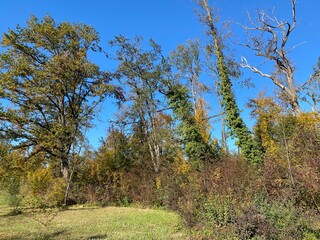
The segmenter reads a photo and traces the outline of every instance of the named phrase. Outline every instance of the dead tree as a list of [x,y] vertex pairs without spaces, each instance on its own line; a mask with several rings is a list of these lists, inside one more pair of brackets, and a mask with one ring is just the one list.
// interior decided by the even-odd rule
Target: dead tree
[[[292,12],[291,21],[278,20],[273,11],[269,12],[263,11],[259,11],[258,18],[255,22],[248,13],[248,17],[251,25],[250,27],[246,26],[244,27],[248,35],[248,39],[246,46],[254,52],[256,56],[263,58],[262,64],[258,67],[250,65],[245,57],[242,57],[242,61],[241,66],[249,69],[253,72],[270,79],[279,89],[285,101],[297,116],[300,114],[300,109],[298,97],[298,93],[302,88],[295,85],[295,66],[290,60],[288,55],[296,46],[288,50],[287,44],[290,36],[296,27],[297,23],[296,16],[296,0],[291,0],[291,8]],[[273,71],[269,73],[264,72],[260,67],[268,62],[275,66]]]

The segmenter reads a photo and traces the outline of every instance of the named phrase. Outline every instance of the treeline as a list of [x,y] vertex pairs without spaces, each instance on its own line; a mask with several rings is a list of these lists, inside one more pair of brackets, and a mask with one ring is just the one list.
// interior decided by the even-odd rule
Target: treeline
[[[318,107],[320,87],[319,74],[320,62],[316,66],[309,80],[299,85],[295,81],[295,68],[288,56],[287,42],[296,25],[296,1],[291,1],[292,18],[289,23],[262,12],[256,23],[251,20],[252,27],[244,27],[249,31],[247,47],[256,55],[273,64],[273,69],[270,73],[250,65],[245,57],[240,64],[236,62],[224,44],[226,40],[216,16],[215,10],[204,0],[196,2],[199,18],[205,29],[204,44],[197,40],[190,40],[165,56],[157,43],[151,39],[147,44],[142,37],[128,39],[121,34],[108,43],[115,53],[113,57],[100,47],[99,35],[93,28],[83,24],[59,23],[48,16],[41,20],[31,16],[25,28],[20,26],[4,34],[1,42],[3,49],[0,56],[0,96],[2,103],[0,110],[0,165],[1,189],[18,212],[21,206],[38,207],[66,206],[77,203],[96,203],[106,205],[118,205],[141,204],[149,206],[165,207],[178,211],[193,231],[195,239],[320,239],[319,219],[320,189],[320,119]],[[247,104],[256,120],[253,130],[249,128],[242,116],[235,97],[232,82],[241,76],[241,68],[247,68],[268,80],[278,90],[274,96],[259,95]],[[91,148],[85,137],[99,106],[109,97],[117,100],[118,112],[109,124],[108,134],[96,151]],[[104,54],[107,59],[117,62],[117,70],[103,71],[87,57],[91,54]],[[203,95],[210,93],[217,101],[220,114],[211,116]],[[212,136],[211,118],[218,118],[222,127],[221,136]],[[206,73],[213,80],[211,85],[202,83],[200,75]],[[312,111],[304,111],[301,107],[302,101],[312,104]],[[229,137],[235,139],[238,151],[234,151],[228,144]]]

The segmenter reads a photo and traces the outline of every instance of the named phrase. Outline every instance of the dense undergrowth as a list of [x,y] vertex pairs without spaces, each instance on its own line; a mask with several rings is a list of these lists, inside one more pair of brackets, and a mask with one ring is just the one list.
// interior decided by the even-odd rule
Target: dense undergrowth
[[[73,173],[66,204],[87,203],[95,203],[105,206],[111,205],[126,206],[133,204],[171,209],[179,213],[183,218],[185,223],[193,232],[195,239],[320,239],[320,228],[319,207],[320,201],[319,178],[320,160],[318,136],[315,128],[319,122],[313,120],[312,115],[305,114],[299,119],[289,116],[280,118],[286,123],[286,148],[280,146],[281,136],[278,135],[280,126],[276,124],[272,125],[262,116],[256,128],[256,135],[260,138],[264,159],[263,163],[259,165],[252,165],[238,156],[227,154],[222,158],[213,162],[203,162],[202,167],[195,168],[181,157],[175,157],[163,165],[160,172],[156,173],[142,161],[138,161],[130,166],[116,167],[109,148],[103,150],[105,155],[88,155],[77,165],[77,169]],[[2,188],[6,193],[7,199],[17,214],[22,210],[21,206],[35,208],[44,208],[63,205],[67,183],[64,179],[54,177],[53,170],[49,167],[37,169],[27,172],[21,171],[23,164],[16,155],[9,155],[15,163],[15,168],[11,165],[3,171]],[[268,124],[269,131],[274,135],[263,133],[264,128],[263,124]],[[12,173],[6,175],[10,168]]]

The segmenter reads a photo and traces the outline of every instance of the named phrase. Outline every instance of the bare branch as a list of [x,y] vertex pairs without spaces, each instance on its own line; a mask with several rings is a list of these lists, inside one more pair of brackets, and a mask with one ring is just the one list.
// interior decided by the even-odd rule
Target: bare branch
[[[243,56],[242,59],[242,67],[250,69],[253,73],[257,73],[262,76],[271,79],[275,85],[281,89],[287,97],[288,101],[295,113],[299,114],[300,108],[297,99],[297,89],[294,83],[294,73],[295,69],[288,56],[289,53],[299,45],[297,45],[288,50],[286,46],[291,33],[295,28],[297,24],[296,17],[296,0],[291,0],[291,5],[292,17],[291,21],[283,21],[278,19],[274,14],[274,8],[271,12],[259,11],[258,14],[258,18],[256,22],[253,21],[249,13],[247,14],[251,27],[244,27],[247,32],[249,40],[245,46],[252,50],[256,56],[264,58],[263,64],[268,61],[272,62],[275,68],[275,71],[270,73],[266,73],[256,67],[251,66]],[[252,32],[255,33],[251,36],[248,32]]]
[[250,69],[253,73],[256,73],[264,77],[271,79],[275,85],[276,84],[282,91],[287,91],[287,88],[282,84],[272,75],[264,73],[259,69],[250,65],[245,57],[242,56],[240,66],[244,68]]

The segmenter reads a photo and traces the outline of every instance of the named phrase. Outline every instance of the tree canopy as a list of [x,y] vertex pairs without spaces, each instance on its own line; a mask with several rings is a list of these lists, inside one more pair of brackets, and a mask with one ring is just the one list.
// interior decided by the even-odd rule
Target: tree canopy
[[41,152],[45,152],[49,158],[57,160],[61,164],[64,177],[68,176],[68,165],[70,154],[75,147],[79,139],[83,138],[85,129],[90,126],[90,121],[98,104],[107,96],[116,93],[118,89],[109,83],[113,77],[109,72],[101,71],[99,66],[90,61],[88,55],[89,51],[100,52],[98,33],[92,28],[84,24],[56,23],[53,18],[47,16],[41,22],[34,16],[28,20],[26,27],[19,27],[4,34],[1,44],[5,49],[0,56],[0,86],[0,98],[6,100],[1,108],[0,116],[2,136],[14,143],[14,148],[26,149],[26,157],[30,158]]

